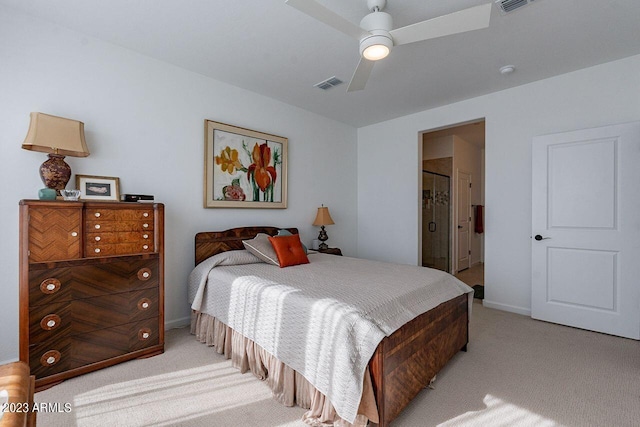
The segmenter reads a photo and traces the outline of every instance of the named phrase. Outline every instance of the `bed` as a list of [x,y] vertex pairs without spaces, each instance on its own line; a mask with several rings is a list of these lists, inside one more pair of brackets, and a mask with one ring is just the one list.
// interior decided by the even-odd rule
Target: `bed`
[[[452,278],[462,291],[423,313],[417,315],[392,332],[381,337],[370,358],[365,361],[366,367],[361,385],[362,400],[357,414],[366,414],[365,420],[377,421],[379,426],[387,426],[434,377],[458,351],[466,351],[468,340],[468,327],[472,298],[472,289]],[[231,251],[244,251],[243,240],[250,240],[261,232],[273,236],[280,230],[276,227],[244,227],[218,232],[199,232],[195,238],[195,262],[197,266],[216,255]],[[351,268],[351,263],[368,261],[337,257],[333,255],[315,254],[308,256],[312,264],[327,266],[336,263],[336,269]],[[205,311],[193,311],[192,332],[197,328],[196,324],[209,316]],[[215,334],[221,334],[220,329],[236,332],[223,322],[220,327],[216,326]],[[284,399],[307,408],[310,402],[292,402],[296,397]],[[355,420],[346,417],[346,421],[338,417],[342,423],[335,424],[348,425]],[[303,381],[310,376],[305,373],[304,379],[295,370],[295,379]],[[283,269],[273,266],[273,275],[279,270],[296,269],[291,267]],[[287,228],[290,233],[297,234],[297,228]],[[223,340],[217,344],[229,345],[229,339]],[[264,354],[263,349],[255,350],[255,354]],[[329,401],[322,404],[331,407],[333,403]],[[190,289],[190,303],[194,300]],[[368,397],[375,402],[366,403]],[[282,360],[284,366],[288,365],[287,360]],[[261,376],[267,377],[269,373],[265,372]],[[257,268],[264,268],[260,266],[251,266]],[[298,396],[298,400],[306,400]],[[369,270],[373,264],[368,264]],[[310,380],[312,389],[314,385]]]

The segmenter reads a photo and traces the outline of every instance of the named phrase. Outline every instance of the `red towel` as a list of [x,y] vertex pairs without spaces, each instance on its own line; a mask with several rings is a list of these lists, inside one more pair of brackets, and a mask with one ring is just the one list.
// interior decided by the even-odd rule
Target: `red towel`
[[475,224],[474,229],[475,233],[482,234],[484,230],[483,229],[483,206],[481,205],[476,205],[475,216]]

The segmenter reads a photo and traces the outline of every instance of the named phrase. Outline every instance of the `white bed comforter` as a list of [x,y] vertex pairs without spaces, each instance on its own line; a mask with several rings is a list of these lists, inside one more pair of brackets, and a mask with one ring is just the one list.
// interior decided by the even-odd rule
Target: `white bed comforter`
[[433,269],[323,254],[309,254],[309,264],[283,268],[264,263],[245,250],[225,252],[212,257],[199,264],[189,276],[189,299],[193,309],[213,316],[261,346],[302,375],[332,402],[338,415],[350,422],[354,421],[361,398],[365,368],[380,341],[417,316],[444,302],[468,292],[470,309],[474,290],[447,273]]

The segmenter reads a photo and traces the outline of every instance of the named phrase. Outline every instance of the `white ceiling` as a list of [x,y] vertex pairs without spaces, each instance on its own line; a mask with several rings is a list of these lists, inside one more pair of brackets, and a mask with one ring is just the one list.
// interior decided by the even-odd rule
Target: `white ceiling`
[[[233,85],[244,88],[358,127],[386,120],[640,53],[640,0],[538,0],[505,16],[493,5],[490,28],[396,47],[388,58],[376,63],[365,91],[346,93],[346,88],[359,59],[357,41],[303,14],[279,0],[54,0],[0,0],[0,4],[14,9]],[[488,0],[389,0],[386,11],[393,16],[395,28],[491,1]],[[366,0],[317,0],[322,4],[356,24],[367,13]],[[333,76],[346,83],[327,91],[314,88],[314,84]],[[506,64],[516,65],[516,72],[506,77],[497,70]]]

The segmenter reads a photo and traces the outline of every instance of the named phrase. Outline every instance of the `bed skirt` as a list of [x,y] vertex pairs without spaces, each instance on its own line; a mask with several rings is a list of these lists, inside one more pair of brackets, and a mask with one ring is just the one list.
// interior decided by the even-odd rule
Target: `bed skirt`
[[355,422],[351,424],[338,416],[329,400],[313,386],[301,375],[252,341],[210,315],[193,311],[191,319],[191,334],[195,335],[197,340],[209,346],[214,346],[216,351],[232,361],[232,365],[243,373],[250,371],[259,379],[265,381],[271,389],[274,397],[277,401],[286,406],[299,406],[308,410],[302,418],[305,423],[312,426],[363,427],[367,425],[368,419],[377,424],[379,417],[368,366],[365,373],[362,397]]

